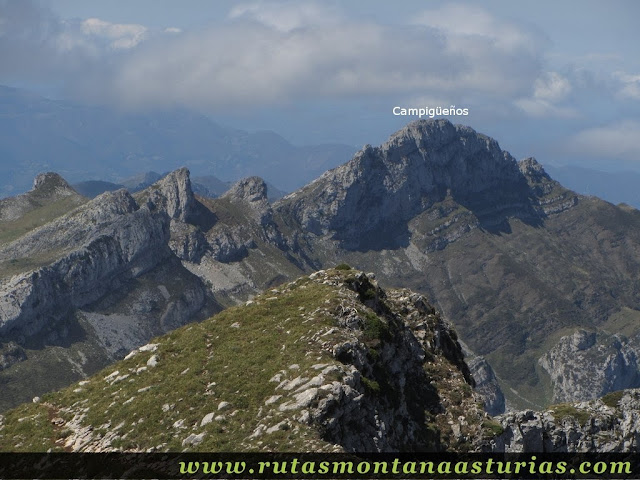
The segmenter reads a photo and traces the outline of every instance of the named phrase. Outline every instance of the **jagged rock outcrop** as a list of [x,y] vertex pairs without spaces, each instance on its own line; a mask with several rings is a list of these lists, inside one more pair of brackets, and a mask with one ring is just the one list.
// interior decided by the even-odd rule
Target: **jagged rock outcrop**
[[283,249],[284,243],[281,234],[273,219],[273,210],[267,196],[267,185],[260,177],[248,177],[237,182],[224,194],[215,203],[225,207],[225,215],[231,222],[222,222],[212,228],[206,235],[209,253],[214,260],[225,263],[238,261],[247,256],[249,249],[257,248],[256,239]]
[[248,206],[253,215],[256,222],[263,226],[272,220],[273,213],[267,197],[267,186],[263,179],[256,177],[249,177],[239,181],[232,186],[230,190],[223,194],[222,198],[228,199],[234,203],[242,203]]
[[182,222],[172,222],[170,230],[171,234],[169,245],[174,254],[180,259],[194,263],[198,262],[210,247],[204,233],[196,226]]
[[593,399],[600,397],[608,392],[630,388],[640,387],[640,372],[638,364],[638,345],[619,335],[609,335],[593,331],[579,330],[572,335],[562,337],[555,346],[539,359],[539,363],[551,377],[553,384],[553,401],[562,402]]
[[283,237],[273,219],[273,210],[267,195],[267,184],[260,177],[249,177],[238,182],[226,193],[221,198],[226,199],[232,203],[241,207],[251,219],[254,222],[261,228],[258,232],[265,241],[284,249]]
[[165,176],[147,190],[144,196],[146,203],[151,210],[162,210],[166,212],[171,219],[179,220],[187,223],[193,215],[196,207],[196,201],[192,191],[189,172],[187,168],[181,168]]
[[601,399],[573,404],[561,404],[542,412],[526,411],[507,414],[499,418],[504,431],[485,446],[486,450],[497,452],[640,452],[640,390],[627,390],[611,393]]

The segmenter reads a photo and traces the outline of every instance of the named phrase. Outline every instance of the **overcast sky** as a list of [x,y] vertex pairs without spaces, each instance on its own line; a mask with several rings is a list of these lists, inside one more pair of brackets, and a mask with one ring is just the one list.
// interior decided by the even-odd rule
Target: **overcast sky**
[[110,0],[0,0],[0,84],[27,88],[50,97],[144,111],[186,106],[207,114],[219,122],[249,130],[272,129],[296,144],[339,142],[360,146],[365,143],[378,144],[413,117],[393,116],[392,107],[468,107],[468,117],[448,117],[456,123],[464,123],[495,138],[517,158],[536,156],[542,163],[577,164],[604,169],[640,169],[640,33],[640,1],[525,1],[495,0],[481,2],[405,1],[308,1]]

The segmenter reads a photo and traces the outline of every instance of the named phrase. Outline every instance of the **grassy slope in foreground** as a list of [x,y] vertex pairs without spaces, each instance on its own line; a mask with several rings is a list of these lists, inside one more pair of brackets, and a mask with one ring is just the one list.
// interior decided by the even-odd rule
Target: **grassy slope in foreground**
[[[199,324],[191,324],[159,338],[87,380],[43,397],[39,403],[25,404],[0,417],[0,451],[92,451],[115,450],[142,451],[253,451],[339,451],[343,448],[329,437],[337,430],[334,415],[341,414],[338,430],[358,432],[368,429],[367,418],[354,425],[348,422],[358,401],[356,411],[395,415],[393,429],[404,429],[395,421],[402,417],[406,436],[414,443],[396,444],[396,449],[469,449],[468,438],[481,438],[489,423],[464,377],[468,375],[452,331],[419,296],[406,290],[383,291],[364,274],[350,270],[327,270],[268,291],[245,306],[231,308]],[[418,367],[417,378],[402,377],[413,361]],[[335,393],[346,402],[334,401],[332,409],[327,400]],[[418,352],[401,346],[406,341],[411,346],[422,345]],[[346,351],[360,360],[345,362]],[[403,354],[415,356],[409,361],[401,359]],[[393,383],[403,378],[402,387]]]

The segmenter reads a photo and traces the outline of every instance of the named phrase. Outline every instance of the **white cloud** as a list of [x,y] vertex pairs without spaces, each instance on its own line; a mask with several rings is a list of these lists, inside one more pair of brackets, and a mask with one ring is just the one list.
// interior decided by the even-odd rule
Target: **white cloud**
[[560,106],[546,100],[539,98],[522,98],[514,101],[514,104],[528,115],[532,117],[576,118],[580,116],[578,111],[573,108],[565,106]]
[[567,150],[571,153],[608,160],[615,160],[640,161],[640,142],[637,141],[640,136],[640,122],[635,120],[624,120],[614,124],[598,127],[586,129],[569,138],[567,142]]
[[499,19],[480,7],[460,4],[447,4],[439,8],[422,12],[413,19],[414,23],[428,26],[443,33],[450,48],[454,50],[464,49],[474,42],[489,43],[497,50],[505,52],[517,52],[528,51],[535,54],[546,43],[542,37],[523,26]]
[[[351,15],[320,2],[255,2],[235,5],[221,23],[207,25],[196,31],[176,28],[152,29],[140,24],[113,23],[97,18],[62,22],[30,1],[12,1],[8,15],[0,9],[0,62],[4,71],[34,82],[48,77],[66,86],[69,92],[81,98],[133,108],[177,106],[192,107],[211,111],[322,100],[379,98],[440,100],[445,103],[465,102],[465,106],[510,114],[517,110],[533,117],[575,117],[584,112],[582,104],[596,98],[611,103],[623,99],[640,98],[640,82],[637,75],[620,74],[614,79],[607,70],[605,80],[582,71],[547,67],[548,40],[535,31],[511,21],[506,21],[478,6],[448,4],[418,13],[402,25],[378,23]],[[8,73],[0,72],[0,84],[13,82]]]
[[[294,2],[240,4],[231,10],[228,23],[154,42],[148,41],[122,60],[107,86],[113,97],[128,105],[187,105],[213,109],[221,106],[266,104],[312,98],[396,94],[449,98],[456,92],[517,98],[532,90],[532,80],[539,76],[540,62],[536,45],[537,37],[505,22],[499,22],[482,9],[471,8],[471,16],[481,18],[481,28],[470,22],[459,22],[456,28],[425,26],[427,21],[401,26],[387,26],[345,17],[323,4]],[[435,12],[440,15],[458,15],[462,6]]]
[[107,39],[110,47],[116,49],[128,49],[136,46],[143,40],[148,29],[145,26],[137,24],[118,24],[112,23],[96,18],[89,18],[81,22],[81,30],[84,35]]
[[516,99],[513,103],[521,110],[531,117],[543,117],[572,118],[580,116],[578,111],[571,107],[560,103],[573,91],[570,80],[556,72],[544,72],[533,82],[533,91],[532,95]]
[[299,28],[312,27],[339,23],[343,18],[337,11],[327,6],[312,2],[305,3],[289,1],[265,4],[264,2],[258,2],[238,5],[230,11],[229,18],[233,19],[253,21],[282,32],[288,32]]
[[640,74],[633,75],[622,72],[614,72],[614,78],[618,80],[621,84],[618,93],[618,95],[624,98],[629,98],[637,100],[640,100]]
[[537,78],[534,84],[534,97],[538,99],[552,102],[556,102],[562,100],[570,93],[572,89],[568,79],[555,72],[545,72],[544,74]]

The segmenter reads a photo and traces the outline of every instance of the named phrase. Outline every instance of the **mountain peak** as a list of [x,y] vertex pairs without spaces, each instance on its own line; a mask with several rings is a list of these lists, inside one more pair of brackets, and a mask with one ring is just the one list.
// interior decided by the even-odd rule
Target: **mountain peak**
[[57,197],[62,197],[72,195],[76,193],[63,177],[54,172],[45,172],[37,175],[34,180],[32,190],[33,193],[45,194],[49,195],[53,194]]
[[365,146],[351,161],[329,172],[319,179],[279,204],[279,208],[290,209],[306,230],[323,235],[333,231],[347,244],[360,249],[367,232],[383,229],[391,235],[385,242],[397,243],[406,231],[406,221],[448,197],[485,217],[496,211],[505,212],[515,205],[524,205],[528,197],[528,185],[515,160],[509,153],[500,149],[498,142],[465,126],[452,124],[445,119],[413,121],[394,134],[380,147]]
[[160,206],[165,209],[170,218],[186,221],[192,216],[196,208],[197,204],[191,185],[190,176],[190,172],[185,166],[170,173],[158,181],[142,192],[147,198],[147,204],[153,208]]
[[32,189],[26,193],[13,197],[6,198],[0,200],[0,221],[16,220],[25,214],[36,209],[62,200],[67,198],[69,204],[78,205],[86,200],[74,190],[59,174],[51,172],[38,174],[34,179]]
[[238,200],[246,201],[251,203],[258,202],[262,202],[267,200],[267,186],[263,179],[256,176],[252,176],[239,180],[222,196]]
[[549,175],[546,172],[541,164],[533,157],[528,157],[518,162],[518,166],[520,170],[525,176],[535,178],[544,178],[548,180],[550,179]]
[[462,141],[463,145],[471,140],[475,140],[481,147],[500,150],[498,143],[493,139],[477,132],[473,128],[459,124],[455,125],[445,119],[422,119],[411,122],[401,129],[390,136],[389,140],[380,146],[381,151],[396,151],[399,149],[402,151],[413,146],[427,150],[435,150]]

